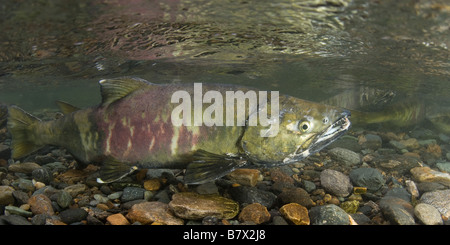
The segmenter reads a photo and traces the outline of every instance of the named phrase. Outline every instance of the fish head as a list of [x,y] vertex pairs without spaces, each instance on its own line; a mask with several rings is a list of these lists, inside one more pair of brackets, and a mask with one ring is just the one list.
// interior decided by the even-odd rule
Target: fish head
[[[242,149],[251,161],[256,164],[275,165],[280,165],[293,163],[301,160],[319,151],[334,141],[345,133],[350,127],[351,123],[349,119],[350,113],[348,110],[323,104],[311,102],[288,96],[280,96],[279,101],[279,112],[276,118],[278,122],[277,128],[272,125],[265,127],[265,132],[262,125],[253,127],[248,126],[242,138],[241,143]],[[270,137],[264,137],[263,133],[271,133]]]

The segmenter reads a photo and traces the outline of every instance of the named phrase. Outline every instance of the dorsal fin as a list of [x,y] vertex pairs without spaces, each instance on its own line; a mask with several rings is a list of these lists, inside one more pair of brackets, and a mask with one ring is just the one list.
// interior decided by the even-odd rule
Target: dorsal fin
[[58,100],[55,102],[63,114],[66,115],[79,110],[81,109],[68,103],[63,101]]
[[125,77],[120,77],[122,78],[108,79],[100,80],[99,83],[101,87],[102,105],[107,105],[128,95],[137,90],[146,86],[151,85],[148,81],[139,78]]

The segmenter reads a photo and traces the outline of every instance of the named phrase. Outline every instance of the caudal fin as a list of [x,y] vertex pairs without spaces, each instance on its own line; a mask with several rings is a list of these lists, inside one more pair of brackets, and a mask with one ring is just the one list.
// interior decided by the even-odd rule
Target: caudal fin
[[12,158],[15,159],[21,158],[37,150],[42,147],[42,145],[36,144],[34,135],[35,135],[34,131],[36,127],[36,125],[40,123],[40,119],[35,117],[16,106],[10,106],[8,109],[8,116],[7,127],[12,136],[11,149],[12,147]]

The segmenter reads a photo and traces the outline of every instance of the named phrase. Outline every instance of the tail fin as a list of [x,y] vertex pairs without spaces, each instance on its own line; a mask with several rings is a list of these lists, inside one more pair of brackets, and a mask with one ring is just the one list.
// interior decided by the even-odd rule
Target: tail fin
[[37,150],[43,146],[35,143],[34,131],[36,127],[40,120],[16,106],[10,106],[8,109],[8,120],[7,125],[8,129],[12,136],[12,141],[11,145],[12,151],[12,158],[15,159],[21,158]]

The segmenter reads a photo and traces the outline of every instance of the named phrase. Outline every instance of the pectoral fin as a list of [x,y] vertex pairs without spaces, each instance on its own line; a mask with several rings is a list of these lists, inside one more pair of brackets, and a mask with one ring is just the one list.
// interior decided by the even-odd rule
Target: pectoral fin
[[138,169],[136,166],[132,166],[128,164],[119,161],[115,159],[110,158],[110,159],[105,160],[103,165],[100,170],[100,177],[96,179],[98,183],[109,183],[117,181],[125,177],[133,172]]
[[233,157],[225,155],[219,155],[205,151],[200,150],[193,154],[194,159],[192,163],[187,166],[186,173],[183,181],[187,184],[200,184],[210,182],[222,177],[236,169],[243,166],[248,162],[245,160],[243,160],[237,157]]

